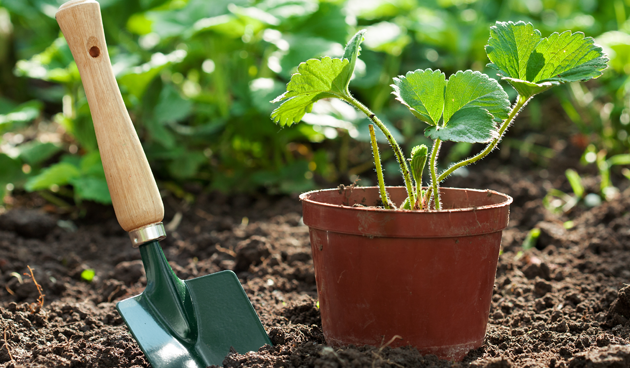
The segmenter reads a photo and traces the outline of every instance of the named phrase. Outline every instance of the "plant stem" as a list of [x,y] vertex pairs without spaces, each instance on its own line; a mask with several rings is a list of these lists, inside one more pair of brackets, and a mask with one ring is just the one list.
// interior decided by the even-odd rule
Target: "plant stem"
[[436,162],[438,154],[442,142],[438,137],[434,142],[432,149],[431,156],[429,164],[431,176],[431,183],[434,195],[434,203],[435,209],[439,211],[441,207],[439,192],[438,188],[440,180],[437,178],[436,169]]
[[[528,98],[519,95],[515,104],[509,114],[507,119],[503,122],[498,132],[498,137],[491,141],[482,152],[470,158],[461,161],[453,165],[442,173],[440,175],[437,179],[437,182],[440,183],[456,170],[461,167],[469,165],[482,159],[492,151],[503,138],[506,131],[520,111],[534,96],[526,97]],[[429,187],[425,194],[425,199],[428,201],[434,190],[434,187]]]
[[385,209],[392,209],[389,205],[389,199],[385,187],[380,158],[374,128],[372,124],[370,124],[369,127],[370,136],[373,154],[374,156],[374,161],[376,168],[381,199]]
[[422,210],[424,206],[423,207],[422,194],[423,190],[422,189],[422,183],[421,181],[417,181],[416,184],[416,200],[415,204],[414,209],[418,209]]
[[365,106],[362,103],[350,96],[339,97],[364,113],[383,133],[392,147],[400,166],[401,171],[405,182],[407,193],[410,203],[415,203],[415,195],[412,183],[410,172],[403,153],[400,147],[384,124]]
[[520,111],[529,101],[532,97],[526,98],[518,96],[515,104],[508,116],[501,126],[498,132],[498,137],[491,141],[482,152],[472,157],[457,163],[439,175],[438,182],[442,181],[460,167],[466,166],[476,162],[488,155],[497,145],[502,139],[506,131]]

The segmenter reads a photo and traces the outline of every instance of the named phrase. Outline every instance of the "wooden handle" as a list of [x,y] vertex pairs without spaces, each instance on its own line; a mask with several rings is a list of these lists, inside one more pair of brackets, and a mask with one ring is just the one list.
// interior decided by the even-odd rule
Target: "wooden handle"
[[79,70],[93,119],[96,135],[106,177],[117,219],[122,228],[128,231],[163,221],[164,213],[163,204],[149,165],[120,93],[111,65],[107,50],[100,11],[99,3],[94,0],[72,0],[62,5],[56,14],[56,18],[71,50]]

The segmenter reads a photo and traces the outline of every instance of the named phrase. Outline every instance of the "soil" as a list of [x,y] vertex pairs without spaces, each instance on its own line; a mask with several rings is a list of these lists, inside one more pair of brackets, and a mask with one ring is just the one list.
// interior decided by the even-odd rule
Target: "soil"
[[[551,214],[541,203],[549,185],[569,191],[563,178],[541,178],[540,172],[520,172],[490,167],[479,174],[449,179],[448,186],[494,189],[514,196],[510,225],[504,232],[485,343],[481,348],[471,351],[461,363],[420,355],[414,348],[356,347],[333,348],[326,345],[322,331],[307,228],[301,221],[301,205],[296,197],[233,196],[199,193],[192,204],[169,197],[165,198],[168,238],[161,243],[176,274],[183,280],[223,270],[235,270],[274,344],[251,353],[229,353],[222,364],[226,367],[546,367],[630,367],[630,196],[628,192],[595,208],[578,207],[568,215]],[[138,250],[131,247],[127,236],[118,225],[111,207],[90,206],[82,216],[56,213],[37,196],[17,198],[13,208],[0,217],[0,367],[146,367],[150,366],[115,309],[115,302],[143,292],[146,281]],[[541,232],[535,247],[524,251],[521,246],[529,231],[536,226]],[[95,277],[90,281],[84,270],[94,270]],[[565,222],[571,219],[574,225],[567,230]],[[35,281],[45,296],[41,299]]]

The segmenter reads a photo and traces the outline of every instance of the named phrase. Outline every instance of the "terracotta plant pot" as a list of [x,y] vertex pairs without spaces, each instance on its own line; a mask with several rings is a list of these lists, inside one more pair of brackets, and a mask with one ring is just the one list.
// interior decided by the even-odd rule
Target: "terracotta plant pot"
[[[442,188],[441,193],[444,210],[440,212],[396,211],[366,207],[380,204],[378,187],[334,189],[309,192],[301,195],[304,222],[309,228],[323,329],[327,343],[332,346],[353,345],[394,346],[414,346],[424,354],[434,354],[443,359],[461,360],[470,350],[481,346],[484,340],[501,240],[502,230],[508,225],[511,197],[494,191]],[[407,196],[403,187],[389,187],[388,191],[394,203],[402,203]]]

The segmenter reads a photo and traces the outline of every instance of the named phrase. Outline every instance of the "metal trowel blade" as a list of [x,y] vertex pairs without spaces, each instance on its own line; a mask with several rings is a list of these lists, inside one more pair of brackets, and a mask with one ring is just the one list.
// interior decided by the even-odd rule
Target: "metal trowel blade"
[[205,368],[211,365],[221,365],[231,347],[241,353],[257,350],[264,345],[271,343],[258,317],[238,279],[232,271],[222,271],[183,282],[188,289],[194,306],[198,332],[196,341],[190,342],[182,341],[172,334],[160,316],[142,294],[119,302],[117,308],[149,361],[154,368],[169,367],[176,368]]

